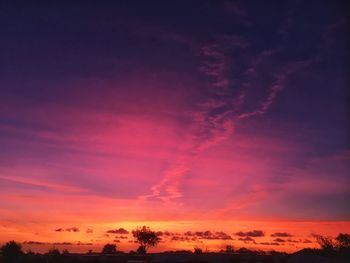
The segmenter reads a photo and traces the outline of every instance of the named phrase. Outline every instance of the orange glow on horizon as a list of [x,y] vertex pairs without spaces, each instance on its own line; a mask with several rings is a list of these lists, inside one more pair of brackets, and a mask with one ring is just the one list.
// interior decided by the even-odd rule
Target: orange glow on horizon
[[[10,224],[0,229],[3,234],[1,238],[0,243],[13,239],[23,243],[24,248],[43,253],[53,246],[59,249],[67,249],[72,252],[86,253],[90,249],[98,253],[106,243],[115,243],[119,250],[127,252],[131,250],[136,250],[138,245],[134,242],[131,231],[143,225],[150,226],[153,231],[169,232],[171,236],[161,235],[162,240],[155,248],[151,248],[149,252],[157,252],[175,250],[193,250],[195,246],[201,248],[205,251],[209,251],[213,252],[223,250],[226,245],[233,245],[235,249],[243,247],[250,249],[269,251],[273,250],[285,252],[294,252],[303,248],[310,248],[319,247],[312,235],[313,234],[321,234],[327,236],[335,237],[338,233],[350,231],[350,222],[319,222],[315,221],[311,222],[291,221],[233,221],[221,220],[217,221],[179,221],[175,222],[169,221],[129,221],[110,223],[89,224],[75,225],[78,230],[77,232],[69,232],[64,229],[71,229],[72,225],[61,225],[62,232],[57,232],[57,226],[53,225],[49,225],[33,227],[29,230]],[[197,238],[194,240],[180,240],[188,230],[193,233],[209,231],[212,233],[219,232],[223,232],[233,238],[228,240]],[[262,230],[265,236],[257,237],[253,237],[254,242],[248,241],[240,241],[237,232],[248,232],[255,230]],[[290,233],[290,237],[282,237],[281,239],[286,240],[277,245],[273,245],[275,237],[270,236],[274,233]],[[107,234],[108,230],[118,229],[122,228],[128,231],[128,234]],[[172,241],[172,236],[179,237]],[[213,228],[214,224],[219,227]]]

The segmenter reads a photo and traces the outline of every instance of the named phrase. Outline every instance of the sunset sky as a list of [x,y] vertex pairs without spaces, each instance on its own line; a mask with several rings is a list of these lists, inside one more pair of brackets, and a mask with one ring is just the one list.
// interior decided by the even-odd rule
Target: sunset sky
[[146,225],[161,233],[162,241],[153,251],[200,248],[216,251],[227,245],[267,250],[291,251],[316,246],[312,233],[333,236],[350,231],[350,198],[349,91],[349,26],[347,1],[179,1],[85,1],[34,1],[27,3],[0,3],[0,245],[11,239],[23,243],[25,248],[43,252],[54,246],[72,251],[99,251],[104,243],[115,242],[120,250],[128,251],[137,249],[130,232],[138,226]]

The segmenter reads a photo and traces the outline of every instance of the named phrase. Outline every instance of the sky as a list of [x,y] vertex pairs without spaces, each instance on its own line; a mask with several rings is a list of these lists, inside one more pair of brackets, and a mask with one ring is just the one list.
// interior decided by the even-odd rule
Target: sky
[[201,248],[216,252],[226,245],[266,250],[295,251],[304,247],[317,247],[313,233],[334,237],[339,233],[350,233],[350,198],[349,89],[349,22],[347,1],[136,1],[33,1],[29,3],[13,1],[0,3],[0,244],[13,239],[23,243],[24,248],[42,252],[53,246],[81,252],[98,251],[104,243],[114,242],[120,250],[127,251],[137,249],[130,232],[145,224],[161,234],[162,241],[153,251]]

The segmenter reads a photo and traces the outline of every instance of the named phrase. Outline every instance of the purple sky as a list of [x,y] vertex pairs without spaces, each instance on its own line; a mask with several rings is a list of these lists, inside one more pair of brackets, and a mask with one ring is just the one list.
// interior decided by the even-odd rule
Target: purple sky
[[[285,221],[320,222],[317,232],[335,235],[339,228],[320,223],[346,221],[344,231],[349,229],[350,212],[348,202],[350,198],[349,159],[349,37],[348,5],[343,1],[141,1],[53,3],[39,1],[35,3],[0,3],[0,228],[5,234],[3,241],[16,238],[44,240],[56,238],[50,231],[56,226],[80,222],[102,229],[101,224],[111,227],[117,222],[171,221],[175,225],[185,220],[210,227],[209,220],[271,221],[266,228],[277,231],[293,231],[306,239],[308,234],[303,227],[283,225],[279,230],[272,226]],[[223,223],[226,231],[231,223]],[[231,229],[237,232],[245,229]]]

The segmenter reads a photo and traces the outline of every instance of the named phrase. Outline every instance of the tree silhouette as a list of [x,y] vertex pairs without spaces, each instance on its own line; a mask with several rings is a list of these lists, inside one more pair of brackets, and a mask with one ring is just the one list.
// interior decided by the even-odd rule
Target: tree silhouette
[[138,254],[146,254],[146,250],[145,246],[140,245],[136,251]]
[[337,237],[335,239],[337,243],[337,248],[342,249],[349,249],[350,247],[350,234],[347,234],[339,233]]
[[146,253],[148,248],[152,246],[154,246],[158,244],[160,240],[157,233],[151,230],[149,227],[144,226],[142,227],[132,231],[132,233],[134,237],[140,245],[140,246],[137,250],[138,253],[140,254],[144,254]]
[[23,255],[22,246],[14,241],[10,241],[1,247],[1,251],[3,255],[4,261],[6,263],[15,263],[20,261],[20,259]]
[[321,235],[314,235],[314,238],[315,236],[317,242],[320,246],[322,250],[326,251],[330,251],[334,250],[334,244],[332,238],[323,236]]
[[102,250],[103,255],[104,254],[113,254],[117,253],[117,248],[115,244],[105,244]]

